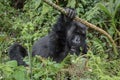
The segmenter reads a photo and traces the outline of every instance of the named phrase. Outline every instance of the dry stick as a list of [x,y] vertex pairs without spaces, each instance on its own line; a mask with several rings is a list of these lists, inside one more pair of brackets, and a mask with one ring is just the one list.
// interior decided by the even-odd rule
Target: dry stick
[[[93,29],[94,29],[99,32],[103,34],[108,37],[108,38],[112,43],[113,49],[115,54],[118,55],[118,54],[115,42],[114,41],[112,38],[107,32],[100,28],[82,19],[76,16],[74,19],[76,21],[80,22]],[[62,8],[55,4],[50,1],[46,0],[42,0],[51,6],[58,10],[62,13],[66,15],[67,15],[66,11]]]

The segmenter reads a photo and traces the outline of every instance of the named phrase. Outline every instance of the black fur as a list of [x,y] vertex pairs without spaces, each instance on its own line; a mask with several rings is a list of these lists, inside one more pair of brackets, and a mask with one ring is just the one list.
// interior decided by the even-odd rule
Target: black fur
[[[77,22],[78,21],[73,21],[73,19],[76,15],[76,13],[74,9],[71,9],[67,8],[66,11],[68,14],[68,16],[66,16],[62,14],[61,15],[58,20],[56,24],[53,27],[50,33],[46,36],[42,38],[35,42],[34,46],[33,44],[32,54],[33,56],[38,55],[39,55],[46,58],[50,57],[51,58],[55,61],[57,62],[61,62],[67,55],[69,53],[74,54],[72,53],[76,53],[78,55],[82,52],[85,54],[87,53],[87,47],[85,39],[86,41],[86,26],[81,23]],[[9,50],[11,51],[13,50],[15,52],[15,50],[18,54],[20,52],[14,48],[16,47],[13,48]],[[81,46],[82,50],[82,51],[80,49]],[[12,53],[14,54],[12,55],[16,54],[17,53]]]
[[[51,32],[46,36],[38,40],[33,46],[33,55],[39,55],[43,57],[50,57],[54,59],[52,60],[59,62],[63,60],[67,55],[70,51],[71,54],[76,53],[78,56],[80,53],[80,48],[81,46],[83,50],[82,51],[85,55],[87,52],[87,48],[85,40],[86,40],[86,26],[78,22],[74,21],[73,22],[73,18],[74,18],[76,14],[74,10],[68,9],[65,10],[68,12],[68,17],[66,17],[66,16],[62,14],[55,25],[53,27]],[[80,37],[80,43],[73,43],[72,40],[77,35],[79,39]]]
[[22,9],[24,6],[24,4],[26,0],[11,0],[11,6],[17,9]]
[[10,59],[12,60],[16,60],[18,63],[18,65],[22,65],[27,66],[27,65],[23,60],[24,57],[28,55],[27,52],[24,47],[23,47],[17,43],[14,44],[10,47],[8,52],[9,52]]

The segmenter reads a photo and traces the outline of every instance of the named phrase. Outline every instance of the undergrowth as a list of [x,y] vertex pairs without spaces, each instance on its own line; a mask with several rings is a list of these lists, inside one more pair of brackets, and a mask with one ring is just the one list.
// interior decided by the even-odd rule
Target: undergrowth
[[[58,16],[59,12],[46,4],[41,1],[43,0],[26,0],[23,10],[16,9],[10,6],[10,0],[0,0],[0,80],[31,80],[29,79],[38,80],[65,80],[69,79],[74,80],[120,80],[120,68],[119,64],[120,64],[119,54],[117,59],[113,59],[113,52],[111,44],[107,38],[101,34],[97,32],[90,29],[88,29],[87,35],[88,53],[85,55],[75,56],[77,55],[68,55],[63,62],[59,63],[53,62],[53,61],[49,59],[45,59],[38,56],[32,58],[32,63],[28,62],[30,61],[28,57],[24,59],[27,64],[32,64],[32,65],[31,69],[30,67],[18,66],[16,61],[10,61],[8,55],[8,51],[9,46],[15,42],[19,42],[20,43],[31,53],[31,49],[32,45],[38,38],[42,37],[47,34],[50,30],[53,24],[55,23]],[[100,27],[108,32],[112,37],[117,45],[118,51],[119,53],[120,51],[120,14],[119,16],[120,10],[120,0],[112,0],[108,1],[100,0],[62,0],[66,2],[64,3],[63,4],[61,0],[51,0],[54,2],[60,5],[61,6],[65,6],[69,7],[70,6],[76,8],[79,17],[80,17]],[[32,67],[32,71],[31,70]]]

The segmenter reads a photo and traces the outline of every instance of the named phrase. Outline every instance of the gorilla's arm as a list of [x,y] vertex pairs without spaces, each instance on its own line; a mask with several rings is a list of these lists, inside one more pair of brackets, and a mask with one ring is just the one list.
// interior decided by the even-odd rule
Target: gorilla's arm
[[76,14],[75,10],[67,8],[65,9],[68,14],[68,16],[66,16],[63,14],[61,14],[59,18],[58,19],[58,20],[54,26],[53,26],[50,36],[49,44],[50,43],[49,47],[50,51],[50,55],[53,55],[55,52],[57,54],[58,52],[58,54],[63,51],[65,46],[66,37],[65,33],[66,35],[66,31],[67,27],[69,27],[71,24],[73,19],[76,15]]
[[82,52],[83,54],[87,54],[88,49],[87,48],[87,44],[86,41],[82,47]]
[[69,23],[71,23],[76,15],[76,11],[73,9],[69,8],[65,8],[66,12],[67,12],[67,16],[61,13],[61,14],[56,23],[53,27],[52,31],[56,32],[61,31],[65,31],[66,27],[72,24]]

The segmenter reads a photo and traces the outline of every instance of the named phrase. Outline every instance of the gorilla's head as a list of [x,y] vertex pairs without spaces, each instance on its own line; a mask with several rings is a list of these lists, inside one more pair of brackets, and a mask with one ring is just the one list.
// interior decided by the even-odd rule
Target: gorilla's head
[[67,29],[67,36],[66,34],[67,38],[66,37],[67,41],[67,45],[69,46],[70,52],[71,54],[76,53],[78,55],[79,55],[81,50],[80,50],[81,48],[83,53],[86,53],[86,50],[85,52],[83,51],[85,47],[86,49],[86,40],[85,42],[86,38],[86,26],[81,23],[77,22],[74,21],[71,26],[70,25]]

